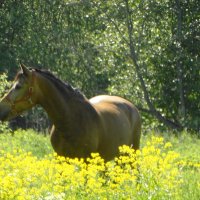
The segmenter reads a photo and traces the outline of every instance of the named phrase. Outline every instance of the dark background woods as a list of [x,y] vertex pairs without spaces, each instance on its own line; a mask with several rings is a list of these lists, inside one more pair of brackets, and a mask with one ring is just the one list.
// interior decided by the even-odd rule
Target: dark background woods
[[[60,78],[79,88],[89,97],[104,93],[119,95],[128,99],[138,106],[142,116],[144,129],[159,128],[171,128],[176,130],[187,129],[199,131],[200,127],[200,68],[199,63],[200,41],[200,23],[199,14],[200,2],[196,0],[175,0],[171,1],[151,0],[110,0],[104,1],[96,0],[92,1],[86,0],[79,1],[61,0],[0,0],[0,73],[7,72],[10,79],[14,77],[20,61],[31,67],[44,68],[50,70]],[[33,127],[43,131],[49,123],[40,107],[32,110],[22,122],[27,127]]]

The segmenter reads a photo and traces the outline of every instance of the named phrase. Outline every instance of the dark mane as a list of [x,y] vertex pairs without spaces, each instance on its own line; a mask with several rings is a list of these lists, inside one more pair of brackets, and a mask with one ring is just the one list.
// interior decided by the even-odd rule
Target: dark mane
[[81,99],[85,99],[85,96],[77,89],[72,87],[70,84],[63,81],[58,78],[50,72],[46,70],[34,69],[36,68],[32,69],[39,73],[46,78],[52,82],[53,82],[53,83],[61,93],[63,95],[68,98],[69,96],[69,92],[72,95],[77,97]]

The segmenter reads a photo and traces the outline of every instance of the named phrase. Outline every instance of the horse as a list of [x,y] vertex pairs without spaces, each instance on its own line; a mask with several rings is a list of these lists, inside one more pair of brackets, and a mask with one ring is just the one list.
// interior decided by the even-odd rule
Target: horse
[[20,64],[20,69],[15,78],[12,86],[8,93],[4,95],[0,102],[0,120],[3,121],[9,120],[19,115],[23,112],[37,105],[43,106],[53,124],[50,133],[50,138],[53,149],[58,155],[73,158],[89,158],[92,152],[97,152],[106,161],[111,160],[119,154],[118,146],[125,145],[132,146],[135,150],[139,149],[141,132],[141,119],[138,109],[131,103],[129,101],[117,96],[101,95],[87,99],[79,90],[75,89],[68,83],[64,82],[48,71],[34,68],[27,68],[24,64]]

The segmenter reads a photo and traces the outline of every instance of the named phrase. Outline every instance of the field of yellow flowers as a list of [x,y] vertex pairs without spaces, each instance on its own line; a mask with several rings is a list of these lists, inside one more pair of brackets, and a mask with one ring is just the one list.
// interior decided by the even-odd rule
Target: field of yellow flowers
[[166,199],[185,199],[196,200],[200,199],[200,160],[199,155],[200,151],[200,142],[198,138],[185,133],[178,137],[164,137],[154,134],[150,134],[142,137],[142,146],[140,150],[136,152],[128,146],[120,146],[120,156],[112,161],[106,163],[98,154],[94,153],[85,161],[81,159],[71,159],[57,156],[53,151],[49,142],[48,136],[39,135],[30,130],[26,131],[18,130],[14,134],[8,133],[0,134],[0,200],[39,200],[88,199],[117,199],[125,199],[123,200],[134,199],[142,200],[153,199],[159,200]]

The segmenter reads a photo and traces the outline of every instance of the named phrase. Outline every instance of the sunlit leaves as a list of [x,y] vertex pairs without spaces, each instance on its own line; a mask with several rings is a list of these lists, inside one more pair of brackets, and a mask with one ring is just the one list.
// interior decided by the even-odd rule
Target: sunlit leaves
[[[56,73],[63,79],[82,89],[88,97],[101,93],[110,93],[126,97],[142,107],[147,108],[140,82],[134,66],[134,62],[130,57],[130,43],[134,46],[137,63],[153,104],[157,111],[171,120],[179,123],[188,128],[199,129],[198,111],[199,107],[199,51],[199,1],[195,0],[190,1],[148,0],[111,0],[105,1],[97,0],[93,1],[53,0],[18,1],[8,0],[1,3],[0,15],[1,19],[0,28],[1,35],[0,40],[0,59],[2,68],[7,69],[13,73],[19,62],[22,61],[34,67],[47,68]],[[185,114],[179,112],[185,103]],[[128,31],[131,24],[131,41]],[[183,98],[181,101],[181,93],[183,93]],[[176,6],[178,1],[181,6]]]

